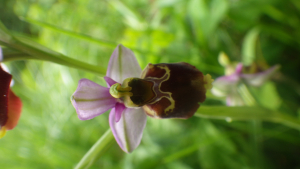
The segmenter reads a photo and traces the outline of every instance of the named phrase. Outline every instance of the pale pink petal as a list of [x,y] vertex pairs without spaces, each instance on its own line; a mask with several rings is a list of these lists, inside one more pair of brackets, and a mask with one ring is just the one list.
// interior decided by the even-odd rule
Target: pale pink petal
[[2,48],[0,46],[0,62],[4,61],[3,60]]
[[109,77],[107,76],[104,77],[104,78],[107,83],[107,86],[110,88],[113,84],[118,83]]
[[265,82],[270,79],[270,77],[281,67],[278,65],[276,65],[272,67],[263,72],[261,72],[253,74],[242,74],[241,77],[249,84],[255,86],[259,86],[263,84]]
[[106,76],[110,77],[110,78],[119,83],[122,83],[124,79],[131,77],[140,77],[141,71],[142,71],[136,59],[134,54],[131,50],[127,48],[122,45],[118,45],[116,49],[114,51],[111,57],[109,62],[107,71]]
[[109,92],[109,88],[103,87],[87,79],[81,79],[75,92],[72,96],[71,100],[74,107],[75,108],[78,115],[79,119],[84,120],[92,119],[93,118],[101,114],[114,107],[117,102],[116,99],[111,96]]
[[243,64],[242,63],[238,63],[235,70],[235,73],[240,74],[242,73],[243,68]]
[[116,103],[115,108],[115,121],[118,122],[119,122],[119,121],[121,118],[123,112],[125,108],[126,108],[124,104],[120,103]]
[[231,94],[232,90],[236,90],[237,85],[240,79],[239,75],[235,73],[236,74],[234,74],[227,76],[223,76],[216,79],[213,83],[213,87],[211,91],[214,95],[219,96],[227,96],[230,92]]
[[133,151],[140,143],[142,138],[143,131],[145,127],[146,123],[147,117],[142,108],[135,109],[131,108],[125,108],[122,114],[121,118],[119,122],[116,122],[115,118],[116,114],[116,110],[117,109],[113,108],[109,116],[109,122],[114,136],[117,142],[121,148],[124,152],[129,153]]

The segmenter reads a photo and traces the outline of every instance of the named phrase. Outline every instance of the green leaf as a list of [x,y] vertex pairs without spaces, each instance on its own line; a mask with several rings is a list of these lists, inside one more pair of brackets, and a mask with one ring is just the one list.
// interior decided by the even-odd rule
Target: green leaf
[[[50,29],[63,34],[76,38],[87,41],[88,42],[100,45],[109,47],[114,48],[121,43],[109,41],[97,38],[92,37],[88,35],[71,31],[64,29],[61,28],[54,25],[49,24],[44,22],[39,21],[26,17],[28,18],[21,17],[21,19],[29,23],[44,27],[45,28]],[[151,54],[156,55],[158,54],[152,53],[154,52],[142,50],[128,46],[131,50],[138,52],[142,54]],[[127,42],[126,42],[127,44],[129,43]],[[132,38],[131,36],[130,38]],[[136,42],[135,40],[134,42]]]
[[215,0],[211,1],[208,5],[207,2],[203,0],[194,0],[189,2],[188,11],[190,14],[191,18],[192,18],[196,33],[198,36],[198,38],[202,38],[203,34],[205,37],[207,41],[216,30],[223,17],[225,17],[225,15],[227,11],[229,6],[226,0]]
[[118,44],[118,43],[113,42],[100,39],[94,38],[84,34],[80,33],[78,33],[64,29],[58,27],[54,25],[49,24],[44,22],[39,21],[29,18],[24,18],[22,17],[21,19],[30,23],[33,24],[44,27],[45,28],[53,30],[70,36],[73,37],[80,39],[85,40],[92,43],[96,43],[97,44],[106,46],[115,48]]
[[110,4],[126,19],[126,23],[133,28],[144,29],[146,27],[146,23],[138,13],[131,9],[122,1],[118,0],[108,0],[110,1],[106,1]]
[[204,26],[207,23],[202,23],[204,27],[206,28],[207,36],[208,38],[214,33],[217,28],[219,24],[225,16],[229,7],[228,2],[225,0],[213,0],[210,5],[210,11],[208,20],[207,20],[209,24],[208,26]]
[[275,84],[271,82],[267,82],[262,86],[258,88],[254,88],[253,86],[252,90],[254,93],[259,103],[263,106],[272,110],[275,110],[279,108],[281,104],[282,100],[281,100],[276,88]]
[[255,59],[255,55],[256,49],[255,51],[256,44],[258,37],[259,33],[259,29],[257,28],[252,28],[247,34],[244,39],[242,47],[242,63],[246,66],[250,66],[253,62]]

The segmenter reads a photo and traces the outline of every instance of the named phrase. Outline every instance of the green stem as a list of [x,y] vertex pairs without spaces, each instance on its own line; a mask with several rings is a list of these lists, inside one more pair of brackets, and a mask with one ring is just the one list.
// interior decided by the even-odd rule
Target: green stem
[[[25,57],[22,59],[27,59],[29,55],[31,59],[36,59],[50,61],[59,64],[79,69],[81,69],[95,73],[104,76],[106,72],[106,69],[98,66],[92,65],[73,59],[44,47],[28,39],[23,38],[14,36],[8,31],[4,25],[0,22],[0,44],[8,47],[14,50],[15,51],[22,53]],[[11,59],[21,59],[21,55],[19,55]]]
[[[263,157],[261,149],[262,149],[263,145],[262,141],[261,141],[263,136],[262,133],[262,121],[258,119],[253,119],[250,123],[251,126],[250,129],[252,132],[252,138],[251,138],[253,149],[253,163],[255,168],[259,169],[263,168]],[[256,98],[254,96],[249,89],[249,87],[245,81],[244,81],[239,85],[238,89],[239,93],[243,99],[247,106],[254,106],[258,104],[258,102]]]
[[18,51],[20,51],[31,56],[36,59],[50,61],[59,64],[71,67],[88,71],[99,74],[104,76],[106,71],[105,69],[97,66],[92,65],[73,59],[51,50],[47,49],[43,49],[30,45],[24,41],[17,39],[16,41],[5,44],[5,46],[12,48]]
[[17,54],[9,54],[9,55],[4,53],[4,56],[6,57],[4,57],[2,62],[7,62],[21,60],[37,59],[38,59],[38,58],[25,54],[21,53]]
[[253,155],[254,167],[258,169],[262,169],[263,167],[263,157],[262,152],[261,150],[263,146],[262,141],[262,124],[261,120],[252,120],[250,129],[252,130],[252,137]]
[[108,129],[100,138],[90,149],[84,156],[76,166],[75,169],[78,169],[87,168],[93,163],[95,159],[101,155],[104,151],[104,149],[106,149],[113,139],[114,138],[112,133],[110,129]]
[[290,116],[282,113],[261,107],[255,107],[241,106],[237,107],[217,106],[201,106],[194,115],[197,117],[215,119],[230,120],[228,121],[239,120],[247,121],[252,120],[260,120],[272,122],[281,124],[295,129],[300,130],[300,120],[295,117]]

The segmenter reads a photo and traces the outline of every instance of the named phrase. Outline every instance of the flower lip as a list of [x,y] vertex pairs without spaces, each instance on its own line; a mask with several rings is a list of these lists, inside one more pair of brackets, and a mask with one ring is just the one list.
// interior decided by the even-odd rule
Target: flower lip
[[11,75],[2,69],[1,64],[0,65],[0,77],[1,81],[0,86],[0,125],[1,128],[0,133],[0,138],[1,138],[5,135],[6,131],[6,130],[10,130],[14,128],[17,124],[21,114],[22,107],[22,103],[20,99],[14,94],[10,88],[10,84],[12,79],[12,75]]
[[207,90],[205,84],[208,88],[212,87],[208,84],[213,80],[209,80],[210,75],[205,78],[203,74],[197,69],[193,66],[187,63],[182,62],[180,63],[174,63],[168,64],[164,63],[160,64],[149,64],[144,70],[142,74],[142,78],[149,81],[152,81],[154,84],[153,90],[156,96],[150,103],[143,106],[144,109],[149,116],[156,118],[181,118],[185,119],[193,116],[196,111],[199,107],[199,102],[203,102],[206,98],[205,94]]
[[8,117],[7,112],[8,114],[8,96],[10,89],[10,84],[12,77],[12,75],[11,75],[2,69],[1,64],[0,65],[0,80],[1,78],[0,89],[1,89],[0,92],[0,126],[4,126],[6,124]]

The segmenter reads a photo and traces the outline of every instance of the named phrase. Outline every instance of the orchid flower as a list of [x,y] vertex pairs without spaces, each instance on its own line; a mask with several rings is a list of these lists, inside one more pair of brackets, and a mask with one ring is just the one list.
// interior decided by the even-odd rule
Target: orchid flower
[[[22,103],[20,99],[14,94],[10,88],[12,77],[8,72],[4,71],[0,62],[0,128],[1,126],[0,134],[0,138],[1,138],[5,135],[7,130],[11,130],[12,129],[17,125],[19,118],[21,114],[22,107]],[[2,50],[0,46],[0,60],[1,62],[3,58],[2,54]]]
[[162,64],[150,64],[142,71],[132,51],[119,44],[114,51],[110,59],[106,75],[104,78],[108,87],[101,86],[87,79],[81,79],[76,90],[71,99],[73,105],[78,115],[79,119],[84,120],[88,120],[104,113],[110,109],[109,122],[112,132],[121,149],[127,153],[132,152],[141,142],[143,131],[146,125],[147,115],[156,118],[189,118],[195,113],[199,106],[199,102],[203,102],[206,98],[205,94],[207,89],[210,89],[212,80],[210,75],[205,76],[196,68],[186,63]]
[[216,79],[213,83],[213,87],[211,91],[214,95],[222,97],[222,96],[226,96],[226,104],[229,106],[241,106],[245,105],[243,99],[239,93],[238,88],[239,85],[244,82],[248,84],[249,85],[257,87],[262,85],[265,81],[266,82],[279,68],[278,64],[270,68],[265,71],[252,74],[246,74],[242,72],[243,70],[243,65],[244,64],[240,63],[236,66],[235,72],[229,75],[220,77]]

